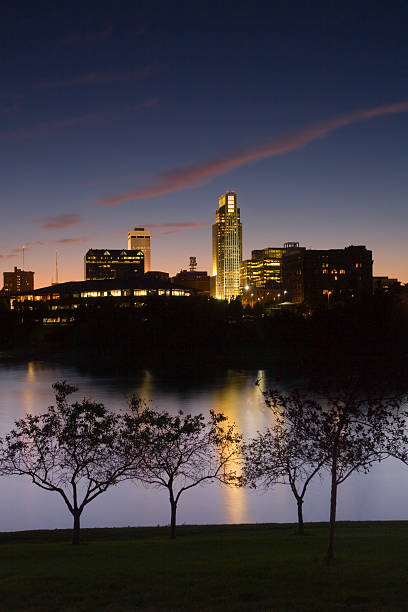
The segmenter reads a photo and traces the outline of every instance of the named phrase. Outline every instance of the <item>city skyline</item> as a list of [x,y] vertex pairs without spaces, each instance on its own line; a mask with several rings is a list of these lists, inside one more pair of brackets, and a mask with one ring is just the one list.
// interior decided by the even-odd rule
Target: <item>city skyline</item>
[[[77,281],[83,277],[83,263],[86,251],[80,250],[82,244],[87,241],[80,239],[64,239],[54,241],[51,246],[50,257],[54,257],[49,262],[49,271],[51,276],[47,281],[46,274],[48,273],[41,270],[38,272],[31,266],[27,257],[27,249],[38,247],[46,247],[46,244],[37,242],[25,244],[19,248],[13,249],[13,257],[7,257],[0,258],[0,262],[3,261],[4,265],[2,272],[11,272],[13,267],[20,266],[22,270],[35,272],[36,278],[36,287],[45,287],[55,282],[55,251],[61,258],[61,247],[58,249],[54,249],[54,242],[57,246],[66,244],[75,245],[75,253],[71,256],[75,259],[79,259],[82,270],[78,275],[67,278],[61,278],[61,265],[59,262],[59,282]],[[155,234],[146,228],[152,227],[153,231],[157,230],[156,238],[171,236],[185,230],[206,227],[210,228],[215,226],[208,223],[203,222],[195,224],[183,223],[177,224],[165,223],[161,224],[147,225],[144,233],[150,237]],[[106,238],[102,238],[102,241],[98,243],[105,246],[94,247],[100,250],[108,249],[113,250],[125,250],[129,249],[131,233],[140,227],[133,230],[123,232],[106,232],[101,234],[111,238],[109,246],[106,243]],[[166,263],[162,268],[156,267],[154,269],[169,272],[170,276],[174,276],[182,269],[185,264],[186,257],[178,263],[177,255],[171,268],[165,267]],[[263,245],[257,242],[255,237],[254,248],[248,253],[246,258],[242,255],[242,263],[251,259],[251,255],[253,250],[265,251],[269,249],[279,248],[283,250],[285,243],[282,242],[274,247]],[[379,266],[376,269],[375,253],[373,253],[374,259],[373,264],[374,276],[381,277],[379,276],[398,277],[388,270]],[[211,255],[206,259],[211,261],[206,269],[210,275],[214,272],[214,248],[211,249],[211,235],[208,238],[208,250]],[[352,246],[352,243],[337,241],[335,246],[326,242],[324,249],[339,248],[343,248],[346,246]],[[149,239],[149,249],[148,260],[150,264],[152,256],[151,243]],[[16,261],[15,265],[6,267],[5,261]],[[175,238],[176,248],[180,248],[180,237]],[[309,249],[316,248],[321,249],[321,246],[308,245]],[[403,278],[399,277],[397,279],[403,283],[408,282],[408,275],[406,282]],[[76,271],[79,267],[76,261],[73,269]],[[57,219],[56,219],[51,223],[59,224]],[[153,262],[154,260],[154,242],[153,244]],[[236,191],[230,190],[237,197]],[[38,277],[45,280],[38,282]],[[200,264],[200,266],[203,270],[206,267]],[[354,245],[360,244],[357,240]],[[93,244],[91,238],[89,244]],[[148,271],[154,268],[150,266]],[[242,237],[241,239],[242,244],[244,244]],[[198,251],[197,247],[194,252]],[[165,255],[162,260],[166,259]],[[381,273],[377,271],[381,269]]]
[[312,8],[296,2],[289,7],[235,2],[212,7],[198,1],[194,7],[124,5],[121,13],[112,11],[108,2],[102,1],[91,15],[74,8],[24,5],[29,19],[19,19],[21,8],[11,8],[0,22],[4,51],[0,97],[1,200],[3,215],[0,231],[0,273],[22,266],[22,244],[26,245],[24,267],[36,272],[36,286],[45,286],[55,279],[55,252],[58,248],[59,281],[81,279],[83,256],[89,248],[126,248],[126,235],[134,226],[152,231],[152,269],[176,274],[191,255],[196,256],[201,270],[211,271],[211,230],[215,198],[229,189],[237,192],[242,205],[243,259],[249,259],[252,250],[278,246],[293,240],[313,249],[343,248],[347,245],[363,244],[374,253],[374,275],[387,275],[408,282],[408,247],[405,230],[408,225],[406,163],[408,152],[408,80],[405,67],[408,51],[405,29],[408,7],[396,3],[386,7],[378,1],[337,9],[318,2]]

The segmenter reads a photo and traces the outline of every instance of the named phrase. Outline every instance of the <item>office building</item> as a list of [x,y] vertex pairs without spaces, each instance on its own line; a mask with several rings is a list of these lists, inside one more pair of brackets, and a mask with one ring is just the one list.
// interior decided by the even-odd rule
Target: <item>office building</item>
[[186,270],[182,269],[177,275],[172,278],[172,282],[180,286],[196,289],[199,293],[209,295],[210,293],[210,278],[208,275],[207,271],[200,271],[196,270],[197,264],[196,257],[190,257],[190,269]]
[[279,287],[282,282],[282,258],[284,254],[290,248],[299,248],[299,242],[288,242],[282,247],[270,247],[258,250],[253,250],[251,254],[251,259],[243,260],[241,264],[241,287],[242,291],[246,287],[258,288],[275,287]]
[[14,272],[3,272],[3,293],[10,295],[17,294],[26,291],[30,291],[34,289],[34,271],[25,271],[14,267]]
[[374,276],[373,279],[373,288],[374,292],[380,291],[384,291],[386,292],[392,290],[390,289],[395,289],[401,286],[401,284],[397,278],[390,278],[387,276]]
[[143,252],[144,256],[144,268],[145,272],[151,272],[151,235],[150,231],[143,228],[136,228],[128,233],[128,249],[133,250],[139,250]]
[[343,249],[311,250],[302,247],[289,249],[282,257],[282,277],[283,285],[287,293],[287,299],[297,303],[305,302],[313,306],[324,303],[329,304],[335,301],[356,298],[371,294],[373,289],[372,260],[372,252],[367,250],[365,246],[350,246]]
[[216,222],[212,228],[213,266],[213,276],[215,277],[214,290],[214,298],[230,300],[240,295],[240,269],[242,258],[242,225],[240,219],[240,210],[237,205],[237,195],[234,191],[229,191],[219,197],[218,209],[216,212]]
[[144,274],[144,253],[140,250],[90,249],[86,254],[84,259],[85,269],[85,280],[105,280],[131,277]]

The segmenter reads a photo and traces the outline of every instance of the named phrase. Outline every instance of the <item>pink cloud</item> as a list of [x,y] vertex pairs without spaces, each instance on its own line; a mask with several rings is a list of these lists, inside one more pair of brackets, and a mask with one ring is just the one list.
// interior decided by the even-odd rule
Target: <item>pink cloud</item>
[[22,93],[10,91],[8,92],[0,92],[0,99],[5,99],[16,100],[24,98],[24,96]]
[[73,244],[87,241],[88,239],[88,237],[84,236],[76,238],[66,238],[60,239],[55,241],[56,244]]
[[6,138],[11,141],[20,141],[34,138],[47,136],[52,133],[60,129],[90,124],[100,121],[104,113],[99,113],[97,114],[92,114],[61,120],[42,122],[31,128],[11,131],[5,134]]
[[101,72],[95,72],[76,76],[71,78],[52,81],[45,81],[40,83],[39,87],[69,86],[73,85],[107,83],[138,79],[148,76],[151,72],[151,68],[148,66],[128,71],[105,73]]
[[103,206],[115,206],[126,201],[155,197],[169,193],[200,186],[209,182],[212,178],[230,172],[243,165],[255,162],[262,159],[286,154],[303,148],[316,140],[328,137],[331,133],[340,128],[356,123],[373,119],[377,117],[391,115],[399,113],[408,112],[408,100],[397,103],[380,106],[341,115],[334,118],[316,123],[292,134],[271,140],[251,149],[247,149],[238,154],[190,165],[157,175],[150,184],[143,188],[103,199],[98,203]]
[[64,214],[53,216],[47,217],[41,220],[42,226],[41,224],[42,229],[48,230],[52,230],[61,229],[65,228],[80,222],[81,218],[81,215],[74,213],[70,214]]
[[103,29],[98,31],[78,32],[78,31],[68,34],[61,42],[64,44],[69,44],[92,43],[107,40],[112,37],[113,30],[112,26],[108,26]]
[[123,115],[124,112],[128,112],[140,110],[146,108],[150,108],[158,104],[157,98],[152,98],[135,105],[126,105],[118,109],[89,114],[71,118],[40,123],[28,129],[17,130],[6,133],[1,136],[11,141],[20,141],[34,138],[47,136],[61,129],[97,123],[106,120],[115,116]]
[[36,241],[32,242],[28,242],[24,245],[26,249],[29,248],[37,246],[45,246],[46,242],[45,244],[43,241]]
[[149,229],[166,228],[177,228],[177,230],[191,228],[207,226],[209,225],[208,222],[176,222],[174,223],[168,222],[164,223],[156,224],[148,224],[144,226]]

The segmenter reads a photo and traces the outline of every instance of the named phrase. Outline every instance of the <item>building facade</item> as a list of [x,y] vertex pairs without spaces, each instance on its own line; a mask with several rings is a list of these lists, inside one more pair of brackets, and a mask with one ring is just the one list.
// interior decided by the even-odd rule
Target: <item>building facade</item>
[[282,281],[289,300],[298,303],[305,302],[310,305],[329,304],[340,299],[359,298],[372,293],[373,283],[372,268],[373,264],[371,251],[367,250],[365,246],[350,246],[343,249],[315,250],[303,248],[289,249],[282,257]]
[[143,252],[144,256],[144,268],[145,272],[151,272],[151,235],[150,231],[143,228],[136,228],[128,233],[128,250],[138,250]]
[[25,271],[14,267],[14,272],[3,272],[3,293],[10,295],[17,294],[26,291],[30,291],[34,289],[34,271]]
[[182,270],[171,279],[177,285],[191,288],[196,289],[199,293],[210,295],[210,278],[206,271],[188,270]]
[[218,209],[216,212],[216,222],[212,227],[213,267],[213,276],[215,277],[214,290],[214,296],[218,299],[223,299],[230,300],[240,295],[240,270],[242,258],[242,225],[240,219],[240,210],[237,205],[237,195],[234,191],[229,191],[219,197]]
[[373,288],[374,292],[380,291],[384,291],[386,292],[392,290],[390,289],[395,289],[401,286],[401,284],[397,278],[390,278],[387,276],[374,276],[373,279]]
[[246,287],[258,288],[275,287],[279,288],[282,282],[282,258],[289,248],[299,248],[299,242],[288,242],[282,247],[270,247],[258,250],[251,251],[251,259],[243,260],[241,264],[241,291]]
[[144,273],[144,255],[141,250],[89,249],[84,258],[85,272],[85,280],[105,280],[130,277],[141,275]]
[[111,280],[90,280],[65,282],[22,293],[10,298],[10,307],[23,316],[27,310],[34,313],[34,318],[45,324],[72,324],[83,310],[110,304],[113,307],[120,307],[137,308],[159,297],[166,299],[189,297],[197,293],[192,289],[172,284],[169,279],[165,280],[150,279],[143,275]]

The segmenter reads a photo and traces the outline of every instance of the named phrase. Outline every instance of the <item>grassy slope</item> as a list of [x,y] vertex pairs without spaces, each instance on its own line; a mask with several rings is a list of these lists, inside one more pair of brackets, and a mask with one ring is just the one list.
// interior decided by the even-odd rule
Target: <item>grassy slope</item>
[[294,527],[289,525],[264,525],[181,527],[177,541],[167,540],[167,530],[161,528],[83,530],[84,543],[76,549],[70,545],[68,531],[0,534],[0,610],[64,610],[68,611],[157,609],[232,610],[366,610],[375,611],[408,610],[408,523],[391,522],[387,523],[339,523],[337,537],[337,559],[329,568],[324,560],[328,526],[316,524],[309,527],[307,537],[294,535]]

